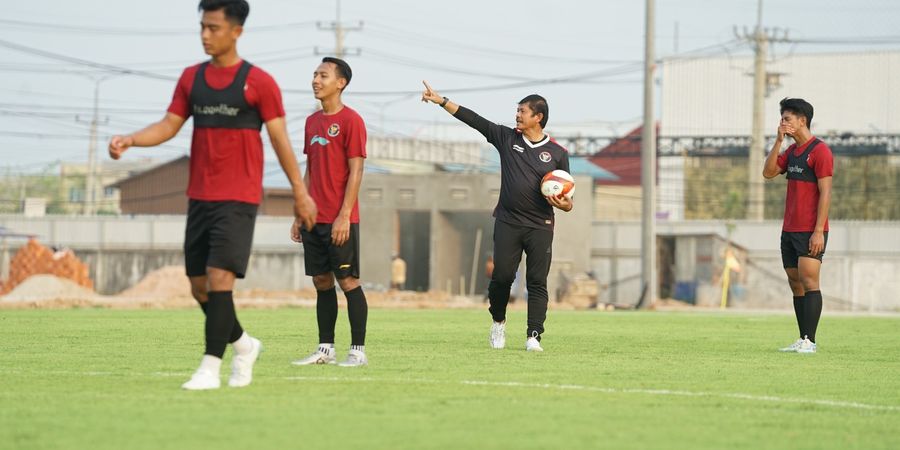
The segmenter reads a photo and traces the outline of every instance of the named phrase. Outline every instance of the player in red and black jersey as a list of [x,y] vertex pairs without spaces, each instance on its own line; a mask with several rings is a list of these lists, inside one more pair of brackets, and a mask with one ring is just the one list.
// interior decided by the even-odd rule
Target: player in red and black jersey
[[[816,332],[822,309],[822,295],[819,287],[820,269],[828,238],[828,215],[831,198],[833,167],[832,150],[823,142],[811,134],[810,127],[813,115],[813,106],[802,99],[786,98],[780,102],[781,118],[775,143],[766,160],[763,172],[764,177],[770,179],[785,172],[788,182],[781,245],[782,261],[794,296],[793,302],[800,334],[799,338],[790,346],[780,349],[785,352],[816,353]],[[787,134],[795,141],[781,154],[782,141]]]
[[280,89],[270,75],[240,58],[235,47],[249,12],[249,4],[244,0],[201,0],[198,7],[202,11],[201,37],[205,52],[212,57],[209,61],[187,68],[179,80],[168,112],[163,119],[133,134],[113,137],[109,145],[110,156],[117,160],[128,148],[156,146],[174,137],[190,116],[194,117],[188,191],[189,203],[184,247],[186,271],[191,283],[192,292],[205,314],[205,352],[199,368],[183,388],[191,390],[214,389],[220,386],[220,366],[227,344],[232,343],[235,352],[229,386],[240,387],[251,383],[253,366],[261,350],[261,342],[245,333],[236,317],[232,294],[235,278],[243,278],[247,269],[258,205],[262,199],[263,149],[260,131],[265,126],[280,163],[293,188],[295,220],[291,232],[292,236],[302,227],[312,228],[317,212],[316,205],[306,191],[287,133]]
[[294,236],[295,241],[303,243],[306,274],[312,277],[317,293],[317,317],[319,336],[319,347],[309,356],[292,363],[296,365],[325,364],[336,363],[334,344],[335,325],[338,313],[335,278],[345,295],[351,330],[351,346],[346,360],[340,366],[366,366],[365,342],[367,322],[367,301],[360,283],[359,254],[359,216],[358,195],[363,174],[367,135],[364,120],[352,109],[342,103],[341,94],[352,78],[351,67],[339,58],[325,57],[313,74],[312,86],[314,95],[321,103],[322,109],[307,117],[305,127],[304,152],[307,156],[306,182],[311,196],[319,207],[314,228]]
[[549,116],[547,101],[539,95],[530,95],[521,100],[517,107],[515,129],[490,122],[472,111],[441,96],[426,83],[421,100],[437,104],[455,117],[481,133],[499,152],[501,163],[501,192],[494,212],[495,224],[493,239],[494,268],[489,286],[490,311],[493,319],[490,336],[491,347],[499,349],[505,346],[506,313],[510,292],[523,252],[527,255],[526,264],[526,284],[528,291],[528,322],[526,332],[526,351],[543,351],[539,341],[544,330],[548,300],[547,281],[550,265],[554,223],[554,207],[567,212],[573,208],[572,200],[564,196],[544,197],[539,188],[544,175],[557,168],[569,172],[568,152],[543,131]]

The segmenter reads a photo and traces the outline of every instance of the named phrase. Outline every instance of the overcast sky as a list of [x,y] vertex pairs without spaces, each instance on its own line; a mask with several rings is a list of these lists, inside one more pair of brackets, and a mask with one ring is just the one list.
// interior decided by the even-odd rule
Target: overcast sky
[[[549,132],[562,133],[605,134],[625,132],[640,121],[644,20],[644,1],[502,1],[342,0],[342,22],[362,29],[347,32],[346,43],[354,76],[344,101],[362,114],[372,134],[477,140],[478,136],[435,107],[420,103],[416,94],[425,78],[439,92],[497,122],[512,123],[517,100],[535,91],[548,98],[551,109]],[[55,160],[86,160],[88,127],[82,121],[90,117],[96,78],[110,76],[99,84],[101,119],[99,148],[103,151],[110,134],[130,132],[163,116],[182,68],[205,59],[198,34],[198,15],[195,1],[5,0],[0,25],[0,158],[14,170],[32,170]],[[304,117],[316,107],[309,88],[311,73],[321,58],[314,49],[329,53],[334,46],[334,33],[317,29],[316,22],[330,23],[336,16],[335,0],[251,0],[251,13],[238,48],[241,55],[273,75],[283,89],[291,135],[298,146]],[[773,55],[830,51],[900,49],[900,2],[893,0],[797,0],[789,2],[768,0],[764,7],[764,26],[790,29],[790,38],[841,41],[837,43],[777,43]],[[657,55],[747,53],[748,45],[735,41],[734,26],[751,28],[756,22],[756,0],[657,0]],[[187,125],[181,135],[162,148],[138,150],[135,155],[173,157],[186,152],[190,133]],[[145,71],[145,76],[122,76],[87,66],[89,62]],[[887,45],[874,43],[872,37],[889,37]],[[578,82],[548,83],[550,79],[574,79]],[[80,60],[66,62],[54,55]]]

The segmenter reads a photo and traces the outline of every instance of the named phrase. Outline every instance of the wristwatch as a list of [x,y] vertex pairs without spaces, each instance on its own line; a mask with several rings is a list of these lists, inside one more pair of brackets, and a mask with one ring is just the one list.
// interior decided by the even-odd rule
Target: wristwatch
[[440,107],[444,107],[448,102],[450,100],[446,97],[443,97],[443,101],[439,104]]

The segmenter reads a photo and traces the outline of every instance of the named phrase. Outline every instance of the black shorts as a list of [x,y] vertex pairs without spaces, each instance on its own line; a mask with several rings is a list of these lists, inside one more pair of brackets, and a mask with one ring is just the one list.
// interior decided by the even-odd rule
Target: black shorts
[[306,274],[310,276],[314,276],[332,272],[337,279],[343,279],[349,277],[360,278],[359,265],[359,223],[351,223],[348,241],[341,246],[335,246],[331,241],[332,224],[317,223],[311,232],[301,228],[301,234],[304,251],[304,259]]
[[783,231],[781,237],[781,250],[783,265],[784,268],[798,268],[799,257],[807,257],[816,259],[822,261],[827,246],[828,236],[828,232],[824,232],[824,244],[822,252],[815,256],[809,255],[809,242],[813,232],[787,232]]
[[203,201],[190,199],[189,204],[184,245],[186,274],[190,277],[207,275],[206,267],[212,267],[232,271],[238,278],[244,278],[249,261],[258,206],[253,204],[235,201]]

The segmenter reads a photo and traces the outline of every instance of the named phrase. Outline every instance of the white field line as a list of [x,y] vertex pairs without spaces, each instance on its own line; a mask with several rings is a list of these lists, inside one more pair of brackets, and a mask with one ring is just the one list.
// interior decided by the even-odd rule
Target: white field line
[[[722,398],[779,404],[797,404],[847,409],[900,412],[900,406],[890,405],[883,405],[846,401],[822,399],[811,399],[737,393],[635,388],[616,388],[571,384],[529,383],[517,382],[499,382],[479,380],[446,381],[429,379],[384,378],[358,377],[293,376],[279,378],[290,381],[318,381],[337,382],[415,384],[434,384],[536,389],[550,390],[591,392],[609,394],[629,394],[657,396]],[[190,372],[155,372],[147,373],[96,371],[40,371],[44,375],[77,376],[98,376],[121,377],[125,376],[158,377],[190,377]],[[31,375],[35,372],[5,369],[0,369],[0,374],[17,375]]]
[[557,390],[570,390],[611,394],[629,394],[692,397],[726,398],[762,402],[792,404],[802,404],[838,408],[900,412],[900,406],[871,404],[847,401],[794,398],[740,393],[692,391],[660,389],[615,388],[568,384],[524,383],[518,382],[499,382],[472,380],[465,380],[457,382],[422,379],[384,379],[362,378],[320,377],[285,377],[286,380],[307,381],[383,382],[425,384],[459,384],[471,386],[479,386]]

